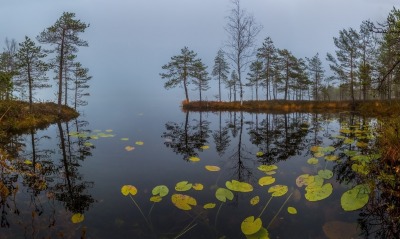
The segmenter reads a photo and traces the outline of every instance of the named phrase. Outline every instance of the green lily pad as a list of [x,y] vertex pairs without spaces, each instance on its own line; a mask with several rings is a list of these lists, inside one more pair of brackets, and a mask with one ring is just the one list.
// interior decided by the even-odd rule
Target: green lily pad
[[305,174],[298,176],[296,180],[296,185],[299,187],[301,187],[305,185],[307,186],[313,182],[314,182],[314,176],[308,174]]
[[286,194],[288,191],[288,187],[285,185],[275,185],[271,187],[270,187],[268,191],[268,193],[272,193],[271,196],[276,197],[282,196]]
[[231,180],[233,181],[227,181],[225,185],[226,185],[227,188],[233,191],[242,192],[249,192],[253,191],[253,186],[251,184],[243,182],[240,182],[236,180]]
[[214,203],[208,203],[204,205],[203,208],[206,209],[210,209],[215,208],[216,204]]
[[316,158],[323,157],[325,155],[324,152],[317,152],[315,153],[314,154],[315,159]]
[[155,195],[160,195],[158,196],[162,197],[166,196],[169,192],[169,190],[167,186],[163,185],[159,185],[155,187],[152,189],[152,193],[155,197]]
[[371,157],[368,155],[356,155],[354,156],[353,157],[352,155],[351,160],[357,161],[363,163],[369,163],[371,161]]
[[326,146],[328,147],[324,147],[322,151],[326,153],[329,153],[335,151],[335,147],[331,146]]
[[357,210],[363,207],[368,203],[369,199],[370,189],[367,184],[360,184],[349,190],[344,193],[341,197],[341,205],[344,211],[352,211]]
[[308,201],[319,201],[325,199],[331,195],[333,191],[333,187],[331,183],[328,183],[322,186],[309,186],[306,188],[306,192],[305,197]]
[[347,156],[351,157],[356,155],[360,153],[358,151],[348,150],[344,150],[344,154]]
[[232,191],[229,190],[225,188],[218,188],[216,191],[215,195],[218,200],[222,202],[226,202],[227,198],[229,200],[232,200],[234,196],[232,192]]
[[192,184],[187,181],[180,181],[182,182],[178,182],[175,187],[175,190],[178,191],[187,191],[191,189],[192,188]]
[[318,171],[318,175],[322,177],[324,179],[329,179],[333,177],[333,172],[330,170],[326,169],[324,170],[320,170]]
[[343,143],[346,144],[352,144],[356,141],[355,140],[350,138],[346,138]]
[[367,148],[368,147],[368,143],[360,141],[359,140],[356,144],[357,147],[360,148]]
[[267,176],[260,178],[258,182],[260,184],[258,185],[264,186],[272,184],[275,182],[275,178],[271,176]]
[[314,177],[314,181],[309,184],[306,188],[307,191],[307,187],[321,187],[324,183],[324,178],[319,175],[315,175]]
[[370,170],[369,172],[369,167],[367,165],[359,164],[352,164],[351,168],[352,168],[353,171],[363,175],[365,175],[369,174]]
[[246,235],[251,235],[257,233],[262,227],[262,222],[260,218],[256,218],[255,220],[254,216],[249,216],[251,217],[247,217],[241,224],[241,228],[242,232]]
[[256,153],[257,158],[258,157],[262,157],[264,154],[264,153],[259,151],[259,152]]
[[257,168],[261,171],[266,172],[272,171],[277,169],[279,168],[275,165],[261,165]]
[[174,205],[178,208],[184,210],[191,210],[192,208],[192,206],[196,206],[197,205],[197,201],[192,197],[187,195],[179,194],[174,194],[171,196],[171,200]]
[[268,230],[263,227],[256,233],[251,235],[245,235],[246,237],[246,239],[267,239],[271,238],[269,236]]
[[288,213],[293,214],[297,214],[297,209],[293,207],[288,207],[287,209]]
[[335,161],[339,158],[335,155],[328,155],[324,157],[326,158],[325,159],[328,161]]
[[313,157],[313,158],[308,159],[307,162],[309,164],[313,165],[318,164],[318,159]]
[[150,199],[151,202],[156,202],[154,203],[162,201],[162,197],[158,195],[154,196],[153,195]]

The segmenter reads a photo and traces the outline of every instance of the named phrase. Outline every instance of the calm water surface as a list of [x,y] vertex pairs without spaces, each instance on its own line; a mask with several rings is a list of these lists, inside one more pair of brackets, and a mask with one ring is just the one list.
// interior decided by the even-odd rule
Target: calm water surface
[[[271,238],[356,238],[361,231],[356,221],[369,216],[359,214],[368,212],[363,209],[347,213],[342,209],[340,200],[343,193],[359,183],[357,175],[348,164],[350,157],[344,154],[346,149],[365,153],[367,145],[357,147],[357,142],[373,143],[373,132],[368,130],[376,124],[376,120],[347,115],[287,114],[262,114],[218,112],[183,112],[175,105],[168,111],[124,109],[119,114],[107,112],[82,116],[76,120],[55,124],[44,130],[33,131],[29,134],[11,137],[5,146],[13,160],[5,160],[2,170],[1,221],[0,238],[118,238],[246,238],[241,231],[241,223],[247,217],[260,215],[266,203],[271,200],[261,216],[263,227],[267,229]],[[325,199],[313,203],[305,198],[305,186],[296,186],[296,179],[303,174],[317,175],[322,168],[333,171],[333,177],[323,181],[332,185],[333,193]],[[234,198],[223,203],[214,196],[218,188],[226,188],[226,182],[234,180],[249,183],[254,187],[251,192],[233,192]],[[181,210],[171,202],[172,194],[181,194],[193,197],[198,205],[189,210]],[[274,184],[261,186],[258,181],[267,174],[257,168],[261,165],[276,165]],[[150,202],[153,187],[165,184],[170,192],[157,203]],[[203,184],[203,190],[175,191],[175,185],[182,181]],[[268,190],[272,185],[286,185],[289,192],[281,196],[272,198]],[[121,193],[122,185],[134,185],[139,192],[131,198]],[[333,147],[322,155],[315,155],[312,146]],[[76,213],[84,214],[84,221],[74,224],[70,218]],[[212,172],[205,169],[206,165],[218,166],[220,171]],[[250,200],[259,195],[260,203],[251,206]],[[326,155],[337,155],[336,161],[325,160]],[[288,207],[297,208],[297,215],[288,213]],[[215,203],[215,208],[203,209],[204,204]],[[319,161],[311,165],[308,160],[314,157]],[[344,142],[346,138],[353,138],[355,142]],[[197,157],[200,161],[192,162],[190,157]],[[348,129],[352,131],[353,137],[350,133],[339,129]],[[359,129],[359,136],[353,135]],[[141,208],[142,214],[135,204]]]

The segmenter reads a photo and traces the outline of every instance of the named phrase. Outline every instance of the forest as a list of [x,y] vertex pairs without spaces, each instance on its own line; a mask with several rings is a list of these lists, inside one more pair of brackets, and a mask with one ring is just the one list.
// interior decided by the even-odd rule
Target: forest
[[[262,26],[256,22],[255,17],[242,8],[239,1],[233,1],[233,7],[227,19],[225,30],[228,37],[224,47],[217,52],[211,70],[197,57],[197,53],[185,46],[178,55],[171,57],[171,61],[161,67],[164,71],[159,75],[166,80],[164,87],[168,89],[179,86],[184,88],[186,102],[190,102],[188,89],[191,84],[193,90],[198,92],[198,98],[200,102],[204,100],[204,92],[211,89],[209,84],[211,80],[218,81],[218,93],[215,97],[221,103],[224,89],[227,93],[229,102],[234,101],[244,101],[244,92],[247,91],[248,100],[290,100],[294,101],[309,100],[317,101],[368,100],[374,99],[385,100],[396,99],[400,97],[400,65],[400,11],[394,7],[388,14],[386,21],[380,22],[374,22],[366,20],[361,23],[359,29],[345,28],[339,31],[337,36],[332,37],[335,51],[322,56],[317,52],[313,56],[303,58],[297,57],[288,49],[280,49],[276,47],[272,38],[267,35],[261,44],[255,43]],[[330,69],[324,68],[324,59]]]

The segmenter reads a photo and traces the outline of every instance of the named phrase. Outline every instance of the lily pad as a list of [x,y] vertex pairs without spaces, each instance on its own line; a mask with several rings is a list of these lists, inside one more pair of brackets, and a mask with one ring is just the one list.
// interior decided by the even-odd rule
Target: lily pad
[[203,190],[204,187],[203,184],[199,183],[194,183],[196,184],[193,184],[192,188],[195,190],[199,191]]
[[71,218],[72,223],[79,223],[83,221],[84,219],[84,215],[80,213],[75,213],[77,214],[73,214]]
[[251,184],[244,182],[240,182],[236,180],[231,180],[233,181],[227,181],[225,185],[226,185],[227,188],[233,191],[242,192],[249,192],[253,191],[253,186]]
[[175,190],[178,191],[187,191],[191,189],[193,185],[187,181],[180,181],[182,182],[178,182],[175,187]]
[[367,148],[368,147],[368,143],[359,141],[356,143],[356,146],[359,148]]
[[179,194],[173,194],[171,197],[172,203],[178,208],[184,210],[191,210],[192,208],[192,206],[196,206],[197,205],[197,201],[192,197],[187,195]]
[[359,164],[353,164],[351,167],[353,171],[363,175],[365,175],[369,174],[370,170],[369,172],[369,167],[367,165]]
[[350,138],[346,138],[343,143],[346,144],[352,144],[356,141],[355,140]]
[[241,224],[241,228],[242,232],[246,235],[251,235],[256,233],[260,230],[262,226],[262,222],[260,218],[256,218],[255,220],[254,216],[249,216],[251,217],[247,217]]
[[189,157],[189,161],[194,162],[199,162],[200,160],[200,158],[199,157],[191,156],[193,157]]
[[128,196],[129,194],[133,195],[133,196],[137,194],[137,188],[135,186],[131,185],[124,185],[123,187],[122,185],[121,192],[124,196]]
[[296,180],[296,184],[298,187],[302,187],[302,186],[306,185],[306,186],[312,183],[313,181],[314,183],[314,176],[308,174],[305,174],[298,176]]
[[208,171],[215,172],[220,171],[220,167],[216,166],[206,165],[205,167]]
[[314,157],[319,158],[324,156],[325,155],[324,152],[316,152],[315,154],[314,152]]
[[297,209],[293,207],[288,207],[287,210],[289,214],[297,214]]
[[308,159],[307,162],[309,164],[313,165],[318,164],[318,159],[313,157],[313,158]]
[[131,151],[135,149],[135,147],[131,146],[126,146],[125,149],[127,151]]
[[338,158],[338,156],[334,155],[329,155],[325,156],[325,159],[328,161],[336,161]]
[[276,197],[282,196],[286,194],[288,191],[288,187],[285,185],[275,185],[271,187],[270,187],[268,191],[268,193],[272,193],[271,196]]
[[358,151],[348,150],[344,150],[344,154],[347,156],[351,157],[356,155],[360,153]]
[[245,235],[246,237],[246,239],[267,239],[271,238],[269,236],[268,230],[263,227],[256,233],[251,235]]
[[215,208],[216,204],[214,203],[208,203],[204,205],[203,208],[206,209],[210,209]]
[[315,153],[316,152],[321,152],[323,149],[323,147],[319,146],[312,146],[310,149],[311,151]]
[[130,139],[128,138],[122,138],[119,140],[124,141],[128,141]]
[[363,207],[368,203],[369,199],[370,189],[367,184],[360,184],[349,190],[344,193],[343,194],[341,198],[341,205],[344,211],[352,211],[357,210]]
[[204,146],[199,147],[204,150],[209,149],[209,146],[207,145],[202,145]]
[[258,182],[260,184],[258,185],[264,186],[272,184],[275,182],[275,178],[271,176],[267,176],[260,178]]
[[222,202],[226,202],[227,198],[229,200],[232,200],[234,196],[232,192],[232,191],[229,190],[225,188],[218,188],[216,191],[215,195],[218,200]]
[[160,195],[158,196],[162,197],[166,196],[169,192],[169,190],[167,186],[163,185],[159,185],[155,187],[152,190],[152,194],[155,195]]
[[136,141],[135,144],[140,146],[144,145],[144,142],[142,141]]
[[261,165],[257,168],[261,171],[266,172],[272,171],[277,169],[279,168],[275,165]]
[[261,157],[265,154],[264,153],[260,151],[256,153],[257,158],[258,157]]
[[331,146],[326,146],[328,147],[324,147],[322,151],[326,153],[329,153],[335,151],[335,147]]
[[255,205],[259,203],[260,199],[260,197],[258,196],[253,197],[250,201],[250,204],[254,206]]
[[151,202],[158,202],[162,201],[162,197],[158,195],[154,196],[153,195],[150,199]]
[[324,170],[320,170],[318,171],[318,175],[322,177],[324,179],[329,179],[333,177],[333,172],[330,170],[326,169]]
[[305,197],[308,201],[319,201],[325,199],[331,195],[333,191],[333,187],[331,183],[328,183],[322,186],[309,186],[306,188],[306,192]]

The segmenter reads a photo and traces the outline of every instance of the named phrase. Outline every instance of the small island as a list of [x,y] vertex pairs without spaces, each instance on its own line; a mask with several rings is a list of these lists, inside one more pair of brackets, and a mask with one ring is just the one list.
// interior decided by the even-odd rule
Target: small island
[[29,129],[34,128],[43,128],[47,127],[51,124],[60,121],[68,121],[75,118],[79,116],[78,112],[70,107],[63,105],[61,108],[61,112],[59,115],[58,109],[58,105],[52,102],[34,103],[32,105],[32,111],[31,111],[29,102],[19,101],[0,101],[0,132],[24,132]]

